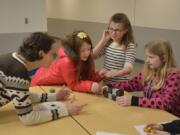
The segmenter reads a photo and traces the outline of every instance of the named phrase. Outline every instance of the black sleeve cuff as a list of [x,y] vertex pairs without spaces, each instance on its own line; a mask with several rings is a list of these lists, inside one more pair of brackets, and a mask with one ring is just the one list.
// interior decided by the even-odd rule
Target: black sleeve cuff
[[133,106],[138,106],[139,97],[133,96],[132,95],[131,104]]
[[180,120],[175,120],[173,121],[168,123],[162,124],[164,129],[164,131],[168,132],[172,134],[180,133]]

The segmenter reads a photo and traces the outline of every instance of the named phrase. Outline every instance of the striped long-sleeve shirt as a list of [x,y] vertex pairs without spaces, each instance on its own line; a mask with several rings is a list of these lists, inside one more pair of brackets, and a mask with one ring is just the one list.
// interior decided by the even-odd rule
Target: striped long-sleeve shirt
[[[29,90],[29,86],[30,82],[27,69],[26,68],[22,61],[16,57],[13,52],[13,54],[9,54],[3,55],[0,56],[0,107],[1,107],[12,101],[16,110],[16,112],[20,120],[26,125],[30,125],[42,123],[48,121],[57,119],[60,117],[68,115],[68,112],[66,107],[64,103],[58,102],[46,102],[49,101],[55,101],[56,99],[56,95],[54,94],[40,93],[30,93]],[[45,102],[39,104],[33,105],[33,102]]]
[[[133,67],[133,64],[135,60],[136,50],[135,45],[132,43],[129,44],[126,49],[122,44],[121,47],[118,43],[112,42],[111,44],[104,48],[100,55],[104,55],[105,56],[104,61],[104,68],[110,70],[114,69],[121,70],[127,65],[129,65]],[[110,78],[106,79],[105,81],[108,83],[114,82],[118,82],[123,80],[127,80],[127,76],[116,76],[118,77]]]

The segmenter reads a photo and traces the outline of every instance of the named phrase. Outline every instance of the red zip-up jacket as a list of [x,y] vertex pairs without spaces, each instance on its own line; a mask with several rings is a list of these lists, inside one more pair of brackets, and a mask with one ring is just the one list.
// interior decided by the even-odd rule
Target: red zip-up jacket
[[45,68],[43,67],[39,69],[33,77],[31,82],[31,86],[42,85],[54,85],[65,84],[69,87],[74,91],[89,92],[91,91],[91,87],[93,82],[97,82],[101,80],[102,78],[96,73],[95,72],[89,80],[80,80],[78,83],[76,80],[76,65],[74,61],[66,54],[62,48],[61,47],[58,51],[58,54],[59,58],[51,64],[49,68]]

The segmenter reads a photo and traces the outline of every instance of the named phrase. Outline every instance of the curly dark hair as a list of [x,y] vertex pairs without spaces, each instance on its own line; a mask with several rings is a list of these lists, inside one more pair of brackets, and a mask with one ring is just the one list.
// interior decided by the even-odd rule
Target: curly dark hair
[[39,51],[41,51],[41,50],[45,52],[46,53],[50,51],[53,43],[55,43],[55,42],[54,38],[50,36],[45,33],[39,32],[34,32],[36,33],[32,33],[29,37],[24,40],[22,45],[19,48],[18,53],[21,55],[27,60],[32,62],[38,60],[42,59],[41,55],[40,57],[39,55]]

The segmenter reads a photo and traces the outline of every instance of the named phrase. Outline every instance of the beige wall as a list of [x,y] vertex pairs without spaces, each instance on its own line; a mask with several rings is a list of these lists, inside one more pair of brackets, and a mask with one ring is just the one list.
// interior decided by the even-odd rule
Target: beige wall
[[96,22],[105,23],[109,20],[110,16],[116,12],[125,12],[129,17],[133,24],[134,17],[133,19],[134,13],[133,14],[134,8],[134,0],[47,0],[48,18],[55,18],[64,19],[81,21]]
[[[72,31],[77,30],[83,30],[87,32],[90,36],[93,42],[93,45],[96,45],[100,38],[103,30],[104,29],[108,26],[104,23],[90,22],[78,21],[62,19],[50,18],[48,18],[48,32],[49,34],[63,38],[66,35],[71,33]],[[161,38],[169,40],[171,42],[177,62],[180,64],[180,56],[179,49],[180,51],[180,47],[179,45],[180,41],[179,34],[180,36],[180,31],[176,30],[161,29],[144,27],[140,27],[134,26],[134,33],[136,41],[138,44],[136,58],[142,60],[144,60],[144,45],[151,40],[159,38]]]
[[94,22],[107,23],[111,15],[115,13],[116,12],[123,12],[127,14],[131,21],[132,25],[143,27],[157,28],[175,30],[180,30],[180,1],[178,0],[47,0],[48,18],[54,18],[72,20],[85,21],[90,22]]
[[[179,37],[180,33],[180,0],[0,0],[0,53],[4,53],[15,50],[26,36],[30,33],[36,31],[47,31],[47,22],[48,24],[48,32],[53,35],[64,37],[65,35],[70,33],[74,30],[81,29],[87,31],[90,35],[93,41],[94,45],[97,43],[101,36],[102,31],[106,28],[110,16],[116,12],[123,12],[127,14],[130,19],[133,26],[134,31],[137,43],[138,43],[137,54],[137,59],[144,59],[144,44],[151,40],[155,38],[163,38],[168,39],[172,43],[176,58],[180,65],[180,52],[179,54],[180,46],[179,47],[180,39]],[[29,23],[28,25],[23,22],[25,17],[29,18]],[[47,4],[48,22],[46,16],[46,6]]]
[[93,41],[95,46],[101,36],[102,32],[107,26],[108,21],[111,15],[117,12],[123,12],[127,14],[130,19],[133,26],[134,32],[135,37],[138,44],[137,53],[136,58],[144,60],[144,45],[151,40],[161,38],[169,40],[172,44],[175,57],[180,65],[180,52],[179,54],[180,46],[179,47],[180,39],[179,37],[180,33],[180,0],[47,0],[48,24],[48,32],[53,35],[63,37],[67,34],[71,33],[74,30],[80,29],[84,30],[88,32]]
[[[47,31],[47,24],[46,5],[46,1],[44,0],[0,0],[0,33],[22,33],[26,32],[43,31]],[[25,24],[25,18],[28,18],[28,24]]]
[[136,0],[135,20],[135,25],[138,26],[149,27],[153,28],[157,28],[175,30],[180,30],[180,0]]

